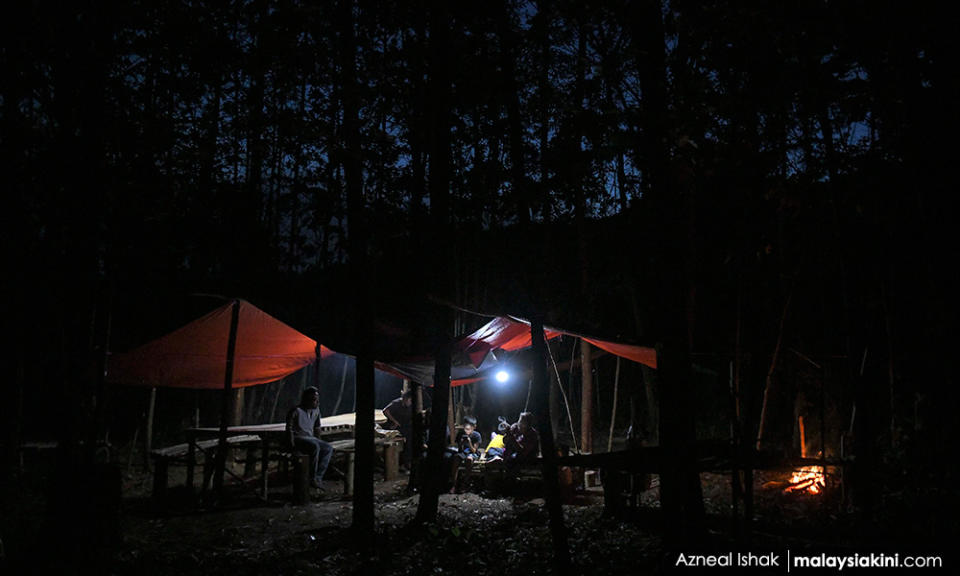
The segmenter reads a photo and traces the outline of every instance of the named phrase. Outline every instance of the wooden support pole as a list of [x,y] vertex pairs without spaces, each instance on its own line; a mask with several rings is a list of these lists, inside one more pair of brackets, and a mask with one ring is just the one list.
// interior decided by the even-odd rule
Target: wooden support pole
[[782,344],[785,323],[787,318],[793,293],[792,287],[784,305],[779,324],[777,340],[774,348],[770,365],[768,371],[764,391],[759,424],[756,441],[756,449],[759,451],[765,448],[764,444],[768,412],[769,397],[774,383],[773,377],[775,372]]
[[423,416],[423,394],[421,382],[416,381],[410,381],[410,388],[413,393],[412,437],[406,440],[405,450],[409,456],[410,462],[404,463],[410,466],[410,472],[407,490],[412,492],[422,482],[423,452],[422,447],[424,443],[424,433],[426,425]]
[[269,490],[269,454],[270,442],[268,437],[265,434],[261,439],[261,491],[263,500],[268,500]]
[[341,378],[339,391],[336,402],[332,411],[330,415],[338,415],[339,408],[343,395],[345,386],[349,356],[344,355],[344,360],[341,374]]
[[455,442],[457,421],[455,418],[455,413],[453,392],[452,389],[448,395],[447,410],[447,420],[450,431],[450,436],[447,445],[451,445]]
[[233,399],[232,388],[234,361],[240,306],[240,301],[235,299],[232,305],[230,331],[229,329],[227,352],[225,368],[225,377],[222,398],[219,439],[216,455],[216,463],[214,473],[214,490],[218,499],[222,496],[223,479],[226,463],[227,441],[227,430],[231,412],[231,403]]
[[195,429],[200,427],[200,390],[195,390],[193,395],[194,397],[194,413],[193,422]]
[[245,388],[237,388],[234,393],[234,397],[231,420],[230,425],[237,426],[243,425],[244,421],[245,401]]
[[798,431],[800,439],[801,455],[802,459],[807,457],[807,452],[805,434],[804,420],[802,415],[798,415]]
[[607,447],[608,452],[612,451],[612,446],[614,435],[618,398],[618,387],[620,375],[621,359],[618,355],[616,362],[612,405],[610,421],[610,426]]
[[127,468],[127,473],[129,474],[132,468],[133,461],[136,447],[137,446],[138,438],[141,427],[142,426],[138,425],[134,432],[134,435],[131,444],[130,453],[128,457]]
[[[558,372],[554,369],[549,371],[550,380],[549,403],[551,422],[551,426],[554,431],[558,431],[560,428],[561,406],[560,385]],[[547,344],[547,350],[550,357],[551,364],[554,364],[553,359],[553,347],[549,341]]]
[[592,352],[592,347],[590,343],[582,340],[581,345],[581,452],[588,454],[593,452],[593,397]]
[[152,449],[153,435],[153,428],[156,399],[156,388],[152,387],[150,391],[148,408],[145,426],[145,439],[144,468],[150,470],[150,453]]
[[287,379],[283,378],[277,385],[276,395],[274,396],[271,411],[267,422],[273,423],[275,418],[278,405],[284,389],[287,383]]
[[568,397],[561,383],[559,370],[557,364],[554,359],[552,353],[547,349],[553,372],[557,390],[560,394],[564,404],[567,420],[570,430],[571,439],[574,445],[574,452],[581,453],[577,442],[577,437],[574,429],[574,425]]
[[[356,412],[354,433],[355,439],[355,454],[353,484],[353,511],[352,524],[357,533],[372,535],[375,521],[374,496],[374,481],[373,476],[375,453],[374,417],[375,403],[375,372],[374,359],[364,344],[356,359],[356,390],[355,399],[357,408]],[[369,317],[363,322],[364,326],[370,327]]]

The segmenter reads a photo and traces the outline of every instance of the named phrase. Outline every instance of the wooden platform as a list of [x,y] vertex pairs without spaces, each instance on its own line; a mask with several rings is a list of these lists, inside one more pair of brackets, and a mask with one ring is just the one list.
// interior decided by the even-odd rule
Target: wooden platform
[[[191,473],[195,464],[195,454],[198,449],[204,454],[204,477],[208,478],[214,458],[213,454],[220,440],[214,439],[204,440],[173,445],[168,447],[151,450],[150,456],[154,463],[153,486],[153,497],[155,501],[161,502],[165,499],[168,486],[168,470],[171,463],[181,463],[187,466]],[[254,435],[236,435],[227,437],[227,447],[249,447],[258,446],[261,442],[261,437]]]

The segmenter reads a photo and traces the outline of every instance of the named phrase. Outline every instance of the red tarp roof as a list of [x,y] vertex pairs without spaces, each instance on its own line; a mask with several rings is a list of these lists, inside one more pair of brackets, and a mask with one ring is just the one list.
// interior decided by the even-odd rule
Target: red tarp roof
[[[485,325],[454,343],[455,358],[451,371],[451,386],[460,386],[484,379],[497,362],[489,358],[489,353],[495,350],[514,351],[530,347],[532,343],[529,323],[523,320],[509,317],[496,317]],[[578,337],[609,353],[655,368],[657,367],[656,352],[653,348],[582,336],[576,333],[545,326],[545,338],[549,340],[565,334]],[[428,385],[433,381],[433,360],[417,361],[378,363],[378,368],[402,377],[412,379]],[[461,361],[457,361],[456,355],[461,355]]]
[[[530,347],[532,342],[529,322],[520,319],[504,317],[497,317],[455,344],[455,349],[468,355],[474,367],[479,367],[490,350],[500,349],[512,351]],[[588,342],[609,353],[655,368],[657,367],[656,352],[653,348],[588,337],[573,332],[544,326],[545,339],[550,340],[562,335],[568,335],[579,337]]]
[[[112,382],[134,385],[207,389],[222,389],[224,385],[232,306],[231,302],[168,334],[127,353],[114,355],[109,359],[107,379]],[[308,365],[316,359],[318,343],[243,300],[238,300],[239,308],[232,387],[243,387],[256,385],[278,380]],[[321,345],[319,352],[323,357],[334,353]]]
[[656,350],[653,348],[608,341],[592,338],[583,337],[583,340],[611,354],[631,360],[638,363],[643,364],[655,369],[657,368],[657,361]]
[[[507,351],[513,351],[523,349],[531,346],[532,342],[529,324],[517,321],[504,317],[498,317],[456,343],[454,349],[467,355],[474,367],[479,367],[490,351],[500,349]],[[561,332],[545,328],[545,336],[547,340],[561,336]]]

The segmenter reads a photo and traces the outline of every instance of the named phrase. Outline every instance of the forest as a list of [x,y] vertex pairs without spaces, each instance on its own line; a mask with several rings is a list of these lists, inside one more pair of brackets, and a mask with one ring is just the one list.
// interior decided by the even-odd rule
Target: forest
[[[15,2],[5,9],[0,57],[0,146],[4,169],[5,324],[11,333],[1,402],[0,568],[45,564],[78,573],[145,573],[126,530],[143,513],[122,490],[137,448],[146,391],[110,383],[110,358],[169,332],[233,298],[244,298],[332,350],[350,355],[358,445],[373,441],[366,418],[386,397],[373,363],[409,357],[435,358],[435,382],[421,383],[434,407],[474,400],[478,394],[449,387],[452,342],[501,314],[530,320],[534,361],[526,401],[551,415],[541,422],[541,453],[588,438],[603,453],[608,429],[621,448],[628,425],[661,451],[656,515],[627,523],[652,552],[632,541],[606,550],[582,514],[558,503],[556,465],[544,466],[542,504],[516,513],[539,518],[546,549],[499,564],[468,565],[473,572],[577,573],[595,564],[614,574],[667,572],[679,554],[703,550],[780,550],[801,538],[809,550],[947,554],[957,535],[957,382],[954,367],[957,274],[953,217],[958,182],[952,140],[960,129],[960,20],[938,3],[639,0],[406,0],[131,2]],[[726,443],[742,455],[843,460],[843,484],[815,516],[829,534],[751,535],[754,511],[736,508],[753,490],[737,487],[752,477],[724,471],[736,521],[711,524],[710,483],[692,470],[695,448],[708,441]],[[321,541],[378,548],[373,565],[346,558],[318,573],[415,573],[403,551],[433,540],[423,555],[440,556],[465,542],[431,479],[412,500],[418,537],[383,520],[389,505],[373,480],[374,455],[358,449],[355,490],[341,529],[317,529]],[[657,369],[617,363],[622,411],[612,414],[614,360],[572,348],[571,340],[544,343],[536,334],[545,325],[657,349]],[[192,566],[186,573],[306,573],[315,558],[302,551],[293,559]],[[448,412],[432,410],[428,462],[439,463]],[[322,410],[342,386],[339,361],[323,368]],[[586,419],[557,411],[557,380]],[[53,441],[58,449],[37,455],[24,469],[24,444]],[[184,553],[146,573],[182,573]],[[177,443],[178,421],[158,431],[157,445]],[[267,385],[252,396],[262,410],[281,389]],[[205,416],[216,426],[220,402],[211,395]],[[416,567],[453,572],[457,559]],[[62,557],[50,558],[45,547],[67,540]],[[551,353],[569,371],[562,374],[543,362]]]

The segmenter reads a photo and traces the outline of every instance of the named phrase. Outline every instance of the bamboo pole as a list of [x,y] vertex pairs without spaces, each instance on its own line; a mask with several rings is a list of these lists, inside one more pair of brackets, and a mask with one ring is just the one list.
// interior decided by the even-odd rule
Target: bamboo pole
[[784,305],[779,325],[778,334],[770,366],[768,370],[764,392],[759,425],[756,442],[756,449],[761,451],[766,426],[770,391],[773,384],[773,375],[775,371],[781,347],[785,323],[792,298],[793,289],[791,288]]
[[150,392],[147,416],[145,424],[145,441],[144,464],[144,468],[149,471],[150,469],[150,453],[152,449],[153,433],[153,426],[155,410],[156,396],[156,388],[152,387]]
[[130,452],[128,456],[127,469],[127,474],[130,474],[133,463],[135,452],[136,447],[141,427],[141,425],[138,425],[135,430],[133,438],[131,444]]
[[276,393],[274,397],[269,419],[268,420],[270,423],[274,422],[275,417],[280,398],[282,396],[283,390],[287,382],[286,377],[278,382],[277,387]]
[[224,470],[226,465],[227,431],[230,415],[231,401],[233,400],[232,387],[235,349],[239,318],[240,301],[235,299],[232,305],[230,329],[228,339],[224,385],[222,399],[219,436],[214,475],[214,489],[218,499],[222,494]]
[[558,368],[554,358],[548,347],[547,351],[556,377],[556,382],[564,404],[568,420],[568,424],[570,428],[571,439],[574,444],[574,451],[579,454],[580,451],[577,443],[577,439],[573,424],[572,415],[566,392],[562,385]]
[[581,341],[581,348],[581,446],[584,453],[592,453],[593,445],[593,384],[592,373],[591,344],[585,341]]
[[338,414],[339,407],[342,399],[345,386],[347,370],[349,360],[349,356],[344,355],[344,361],[341,376],[340,387],[337,399],[332,412],[332,416]]
[[244,415],[246,407],[246,399],[245,388],[239,388],[235,390],[230,425],[239,426],[244,424]]
[[614,382],[613,397],[611,413],[610,426],[607,447],[607,451],[610,452],[612,448],[618,400],[618,386],[620,374],[621,363],[621,359],[618,355],[616,365]]
[[200,391],[195,389],[194,394],[194,416],[193,421],[194,427],[200,427],[200,404],[199,400],[200,396]]

